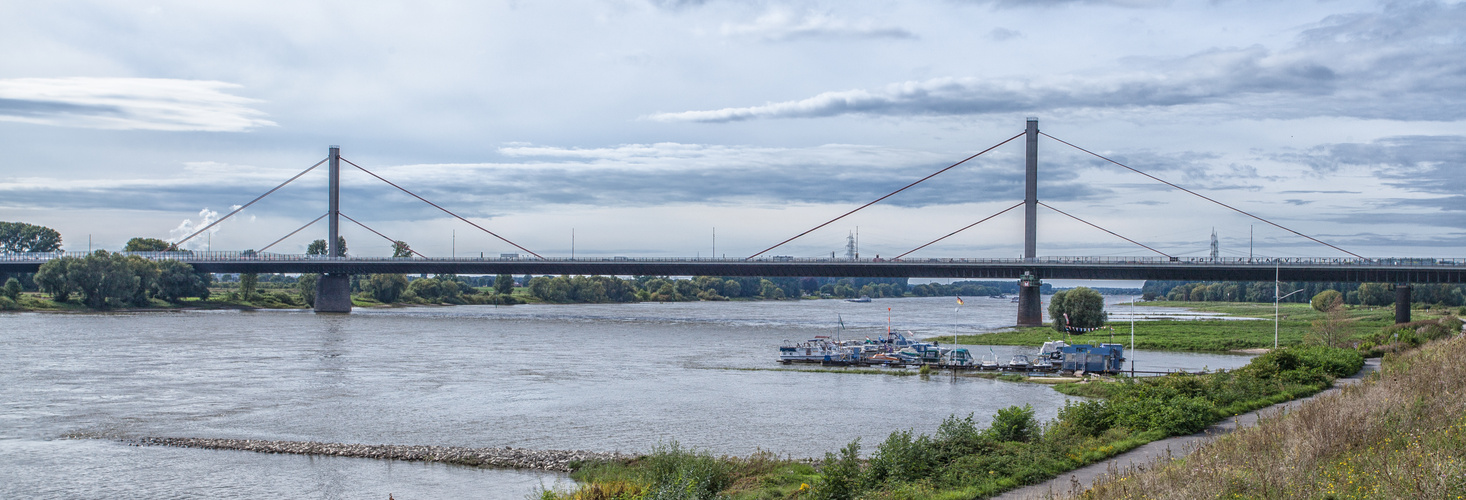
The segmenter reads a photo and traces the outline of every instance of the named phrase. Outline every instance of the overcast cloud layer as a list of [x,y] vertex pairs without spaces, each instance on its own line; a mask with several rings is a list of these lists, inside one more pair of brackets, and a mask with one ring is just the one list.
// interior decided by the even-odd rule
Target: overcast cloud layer
[[[1014,136],[1033,115],[1048,134],[1364,255],[1466,257],[1466,57],[1466,4],[1457,2],[965,1],[880,2],[607,0],[603,1],[334,5],[294,2],[236,4],[72,2],[12,2],[0,6],[0,128],[0,220],[34,222],[60,229],[70,250],[90,236],[97,247],[117,248],[131,236],[174,238],[257,196],[324,157],[327,145],[341,145],[346,158],[545,255],[568,254],[571,230],[577,234],[577,255],[703,255],[754,252]],[[1173,255],[1203,255],[1215,227],[1226,255],[1339,256],[1337,252],[1292,236],[1045,138],[1040,143],[1042,201]],[[789,255],[829,255],[859,228],[864,254],[897,254],[1010,206],[1022,199],[1022,141],[1015,141],[777,251]],[[343,212],[430,255],[514,249],[348,166],[344,170]],[[260,248],[325,212],[323,168],[217,227],[202,245],[217,249]],[[1148,252],[1053,212],[1040,211],[1041,255],[1144,255]],[[1014,256],[1022,248],[1021,217],[1016,211],[922,251],[927,256]],[[365,229],[346,227],[354,252],[386,255],[389,247]],[[286,240],[271,251],[298,252],[324,232],[323,225]]]

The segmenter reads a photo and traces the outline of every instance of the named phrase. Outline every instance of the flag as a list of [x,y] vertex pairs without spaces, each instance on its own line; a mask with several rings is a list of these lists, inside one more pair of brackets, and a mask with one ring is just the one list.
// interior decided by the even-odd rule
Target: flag
[[957,302],[957,303],[959,306],[964,305],[964,301],[963,300],[960,296],[956,298]]

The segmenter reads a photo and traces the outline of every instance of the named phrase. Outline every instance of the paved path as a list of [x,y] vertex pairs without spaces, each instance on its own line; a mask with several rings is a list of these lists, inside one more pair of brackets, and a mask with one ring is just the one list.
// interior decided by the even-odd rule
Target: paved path
[[1335,380],[1335,387],[1311,396],[1275,405],[1241,415],[1209,427],[1200,433],[1184,436],[1178,436],[1151,442],[1109,459],[1070,471],[1043,483],[1009,491],[995,498],[999,500],[1023,500],[1052,498],[1060,494],[1087,489],[1112,468],[1122,471],[1138,466],[1148,465],[1165,456],[1180,457],[1186,455],[1201,445],[1219,436],[1243,427],[1253,426],[1263,414],[1271,415],[1280,410],[1291,410],[1306,402],[1323,395],[1337,393],[1341,386],[1359,383],[1365,375],[1379,368],[1379,358],[1367,359],[1364,368],[1352,377]]

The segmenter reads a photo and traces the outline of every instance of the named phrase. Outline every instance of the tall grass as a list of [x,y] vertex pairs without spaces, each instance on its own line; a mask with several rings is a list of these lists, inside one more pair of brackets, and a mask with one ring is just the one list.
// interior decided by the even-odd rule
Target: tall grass
[[1309,402],[1294,411],[1262,419],[1256,427],[1241,430],[1205,445],[1181,460],[1158,462],[1137,473],[1118,474],[1090,490],[1070,497],[1088,499],[1136,498],[1466,498],[1466,393],[1466,338],[1459,336],[1426,344],[1421,349],[1384,357],[1382,370],[1363,383]]

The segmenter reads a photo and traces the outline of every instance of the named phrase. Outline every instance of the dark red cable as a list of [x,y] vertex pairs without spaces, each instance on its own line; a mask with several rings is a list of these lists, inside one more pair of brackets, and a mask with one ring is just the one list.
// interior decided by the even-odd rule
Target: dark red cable
[[1023,205],[1026,202],[1019,202],[1019,203],[960,229],[939,238],[895,257],[893,260],[899,260],[904,256],[936,243],[959,233],[986,221],[996,217]]
[[540,259],[545,259],[538,254],[529,250],[470,221],[404,188],[403,188],[342,157],[341,160],[386,183],[428,204],[497,238],[509,244]]
[[1115,236],[1169,258],[1173,257],[1155,249],[1130,239],[1099,226],[1062,211],[1057,209],[1042,202],[1038,202],[1038,204],[1083,223],[1106,232]]
[[1111,163],[1140,174],[1167,185],[1255,219],[1342,252],[1362,260],[1370,260],[1362,256],[1325,242],[1239,209],[1174,184],[1085,149],[1042,132],[1038,132],[1042,135]]
[[[396,243],[400,240],[395,240],[382,234],[360,222],[338,211],[338,215],[345,218],[350,221],[387,240],[393,244],[395,254],[395,249]],[[410,252],[426,259],[427,257],[410,248],[410,245],[408,249]]]
[[806,231],[768,248],[749,256],[744,260],[750,260],[757,256],[779,247],[787,243],[821,228],[894,195],[962,164],[1011,141],[1025,135],[1026,131],[1010,138],[927,176],[868,203]]

